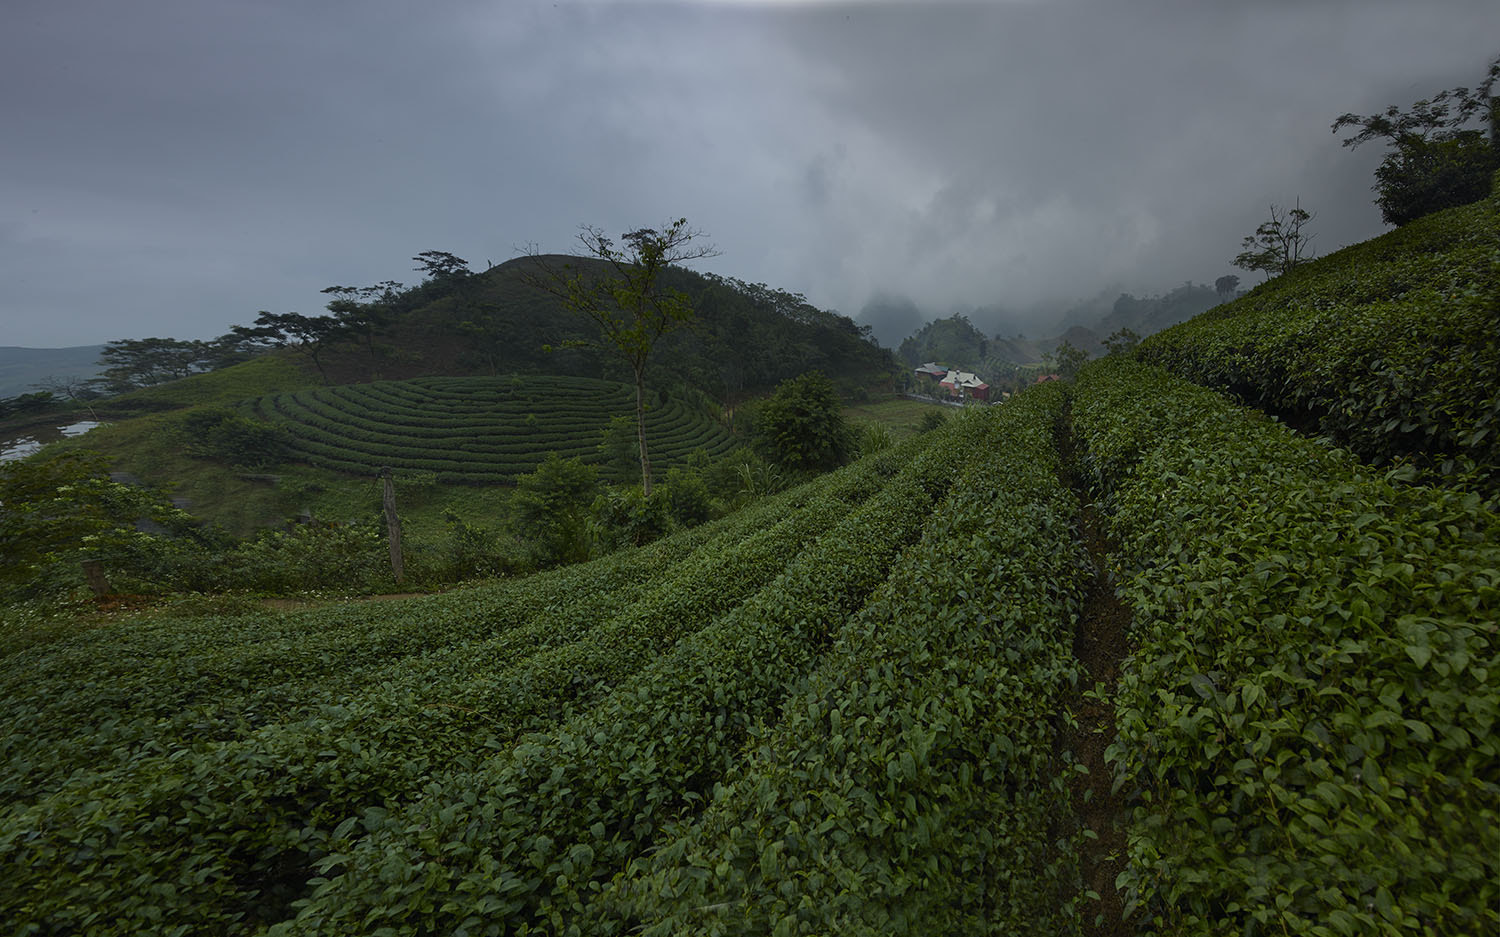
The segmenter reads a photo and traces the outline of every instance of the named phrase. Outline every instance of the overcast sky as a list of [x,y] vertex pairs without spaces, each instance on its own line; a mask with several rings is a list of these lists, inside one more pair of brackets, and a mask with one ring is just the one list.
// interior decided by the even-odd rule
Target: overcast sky
[[583,222],[618,232],[685,216],[723,251],[706,269],[806,294],[813,304],[855,315],[876,291],[906,295],[931,312],[1073,303],[1111,289],[1147,294],[1233,272],[1228,262],[1274,201],[1310,208],[1321,254],[1383,231],[1369,187],[1379,145],[1347,151],[1328,127],[1344,111],[1370,113],[1456,85],[1475,85],[1500,47],[1500,4],[1492,0],[1240,0],[1232,3],[1099,0],[972,3],[907,3],[361,0],[7,0],[0,35],[0,345],[65,346],[144,336],[210,338],[267,310],[321,313],[326,285],[418,280],[409,258],[422,250],[451,250],[480,270],[527,247],[566,252]]

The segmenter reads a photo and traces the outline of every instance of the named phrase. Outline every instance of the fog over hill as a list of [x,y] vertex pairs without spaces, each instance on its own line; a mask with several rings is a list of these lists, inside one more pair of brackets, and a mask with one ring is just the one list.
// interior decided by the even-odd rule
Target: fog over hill
[[1344,151],[1328,126],[1342,112],[1370,113],[1478,79],[1500,34],[1500,5],[1488,0],[1189,3],[1182,0],[960,3],[609,2],[590,0],[498,5],[465,0],[312,4],[13,0],[0,35],[0,107],[7,116],[0,195],[0,315],[7,344],[61,347],[152,335],[206,340],[263,310],[319,312],[325,286],[383,281],[421,250],[450,250],[481,268],[524,250],[567,251],[581,222],[615,234],[685,215],[723,249],[714,272],[805,294],[817,307],[855,313],[880,291],[908,297],[937,316],[973,309],[1066,309],[1107,288],[1140,296],[1189,279],[1213,281],[1269,207],[1299,198],[1314,212],[1323,253],[1382,230],[1368,187],[1378,148]]

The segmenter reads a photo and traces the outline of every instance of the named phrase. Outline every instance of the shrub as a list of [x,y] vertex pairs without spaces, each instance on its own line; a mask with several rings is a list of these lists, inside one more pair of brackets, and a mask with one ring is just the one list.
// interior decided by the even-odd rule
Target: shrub
[[194,410],[182,419],[181,431],[185,441],[185,452],[196,457],[223,462],[232,466],[258,468],[276,464],[286,459],[289,436],[284,430],[259,420],[248,418],[224,407],[210,407]]
[[827,471],[844,463],[855,450],[853,435],[844,421],[842,405],[829,379],[819,372],[813,371],[783,382],[772,397],[762,405],[756,419],[754,439],[758,451],[769,460],[791,470]]
[[533,542],[542,565],[576,562],[587,558],[590,552],[589,516],[599,489],[597,468],[586,465],[578,458],[562,459],[553,451],[534,472],[520,477],[512,504],[517,529]]

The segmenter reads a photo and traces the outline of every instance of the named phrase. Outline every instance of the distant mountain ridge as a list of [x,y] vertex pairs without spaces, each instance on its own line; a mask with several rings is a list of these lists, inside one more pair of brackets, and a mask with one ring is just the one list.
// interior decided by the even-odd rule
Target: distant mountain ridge
[[95,377],[103,372],[98,359],[105,346],[100,344],[59,348],[35,348],[15,346],[0,346],[0,397],[12,397],[35,392],[35,384],[49,377],[74,377],[86,379]]
[[[1187,320],[1232,297],[1219,294],[1212,286],[1188,282],[1161,295],[1139,297],[1123,292],[1110,304],[1103,296],[1059,315],[1056,325],[1062,332],[1044,337],[1028,338],[1019,333],[987,335],[964,314],[926,321],[898,345],[897,354],[908,367],[932,360],[976,370],[982,375],[996,376],[1015,367],[1038,364],[1064,341],[1094,356],[1105,353],[1104,339],[1126,328],[1143,338]],[[885,298],[879,311],[898,310],[905,318],[917,313],[912,303]]]

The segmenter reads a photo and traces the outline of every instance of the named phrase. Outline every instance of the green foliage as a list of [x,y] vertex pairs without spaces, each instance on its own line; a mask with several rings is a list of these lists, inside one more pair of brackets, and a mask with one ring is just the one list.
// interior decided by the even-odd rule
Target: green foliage
[[583,932],[603,934],[854,933],[1068,933],[1077,927],[1082,901],[1071,844],[1057,838],[1071,818],[1056,752],[1055,715],[1063,689],[1077,678],[1068,627],[1082,600],[1082,551],[1070,532],[1076,503],[1058,479],[1052,429],[1063,405],[1061,387],[1050,386],[996,415],[973,420],[928,453],[951,472],[951,456],[966,468],[867,604],[841,624],[826,655],[793,689],[775,723],[752,733],[746,751],[698,809],[684,810],[653,837],[653,849],[635,859],[594,898],[585,897],[575,922]]
[[642,486],[609,487],[597,497],[592,507],[592,516],[597,526],[597,534],[606,549],[643,545],[666,535],[674,527],[669,500],[660,485],[648,497]]
[[1050,355],[1054,360],[1059,375],[1067,380],[1075,377],[1079,370],[1089,359],[1088,352],[1074,346],[1064,339]]
[[[716,615],[699,620],[692,631],[677,638],[682,616],[674,613],[654,626],[598,637],[595,652],[641,661],[641,669],[596,707],[578,712],[543,739],[532,738],[471,774],[458,774],[398,815],[381,816],[344,842],[329,877],[286,930],[288,934],[386,928],[405,934],[497,929],[595,932],[595,918],[579,916],[593,893],[653,840],[666,818],[694,809],[737,757],[754,726],[775,715],[793,677],[811,667],[838,627],[880,586],[901,548],[912,540],[952,474],[948,454],[929,447],[856,509],[817,496],[781,523],[801,525],[811,544],[796,555],[747,539],[743,548],[774,562],[781,574]],[[671,596],[741,590],[733,576],[705,577],[678,577]],[[875,467],[862,464],[830,477],[847,484]],[[673,643],[664,643],[659,629],[670,622]],[[387,869],[394,888],[384,885],[378,870]]]
[[[1476,89],[1454,88],[1416,102],[1408,111],[1391,105],[1384,113],[1362,116],[1346,112],[1331,125],[1335,133],[1346,127],[1360,127],[1359,132],[1343,140],[1343,146],[1354,147],[1371,140],[1384,139],[1391,148],[1377,169],[1374,189],[1383,218],[1388,224],[1402,225],[1439,210],[1461,206],[1483,199],[1491,192],[1491,176],[1500,165],[1500,98],[1490,96],[1496,81],[1500,79],[1500,57],[1490,63],[1486,77]],[[1466,126],[1478,119],[1488,121],[1488,132]]]
[[681,526],[692,526],[709,520],[715,513],[712,495],[701,473],[674,467],[668,471],[660,486],[673,521]]
[[62,402],[49,391],[39,391],[6,398],[0,398],[0,419],[31,413],[40,413],[58,406]]
[[[291,915],[291,899],[313,892],[307,880],[336,869],[341,840],[373,830],[378,820],[443,778],[457,789],[524,733],[551,729],[568,709],[597,702],[612,686],[633,678],[685,634],[718,618],[771,582],[804,546],[876,489],[885,466],[864,465],[651,546],[520,580],[410,602],[342,607],[284,617],[271,613],[90,631],[3,661],[0,674],[8,710],[26,730],[1,736],[0,792],[25,805],[0,822],[0,854],[30,871],[0,883],[0,915],[60,931],[76,930],[99,907],[111,909],[102,933],[185,927],[192,931],[235,933]],[[102,867],[69,845],[83,840],[112,860]],[[77,682],[81,667],[92,675],[89,686]]]
[[836,467],[846,461],[854,450],[853,434],[844,421],[842,405],[827,377],[818,372],[810,372],[780,384],[773,396],[762,405],[756,417],[754,439],[757,450],[768,460],[793,471],[823,471]]
[[457,581],[513,574],[522,570],[523,566],[514,549],[508,547],[501,532],[472,524],[451,510],[443,512],[449,534],[442,548],[442,563],[441,578],[447,581]]
[[955,314],[948,318],[935,320],[926,324],[914,334],[903,340],[898,348],[898,356],[911,368],[927,362],[943,362],[951,366],[969,369],[980,367],[989,352],[987,337],[962,314]]
[[884,450],[893,445],[895,441],[894,435],[887,425],[880,423],[871,423],[865,425],[859,436],[859,450],[861,457],[869,456]]
[[195,591],[244,591],[284,595],[320,591],[348,594],[394,588],[383,524],[371,521],[351,524],[311,522],[282,529],[266,529],[217,555],[182,557],[168,582],[176,589]]
[[1470,480],[1490,489],[1500,469],[1500,347],[1494,312],[1500,300],[1496,247],[1500,231],[1500,201],[1495,198],[1442,212],[1306,265],[1196,319],[1145,340],[1138,356],[1197,382],[1218,388],[1298,425],[1329,435],[1377,464],[1402,459],[1458,477],[1471,467],[1478,475]]
[[599,493],[598,470],[576,458],[564,459],[552,452],[533,473],[519,477],[512,507],[517,528],[538,547],[541,563],[548,564],[579,562],[587,558],[591,549],[589,525],[590,509]]
[[212,341],[193,340],[189,341],[167,338],[123,339],[107,343],[100,355],[100,364],[105,365],[104,378],[118,392],[142,388],[183,378],[193,374],[212,370],[245,360],[249,357],[238,338],[231,334]]
[[1124,327],[1108,336],[1103,342],[1109,355],[1126,354],[1132,353],[1141,340],[1141,336],[1131,329]]
[[254,468],[274,465],[286,459],[289,435],[278,427],[244,416],[226,407],[207,407],[190,411],[181,421],[184,449],[193,456],[220,461],[232,466]]
[[1376,169],[1377,204],[1386,224],[1403,225],[1434,212],[1479,201],[1490,194],[1492,174],[1500,167],[1500,153],[1480,131],[1469,131],[1448,139],[1432,141],[1413,137],[1398,141]]
[[622,248],[598,228],[585,226],[578,238],[590,257],[603,262],[603,266],[586,270],[569,263],[558,269],[541,256],[534,256],[526,282],[554,296],[567,310],[586,317],[598,328],[601,338],[596,347],[621,360],[631,372],[636,394],[635,416],[640,472],[644,493],[650,496],[653,479],[646,428],[646,369],[661,337],[690,323],[695,312],[690,296],[665,284],[664,273],[669,267],[718,254],[712,247],[692,244],[702,233],[688,227],[685,217],[657,229],[643,228],[621,235]]
[[[97,561],[117,588],[135,586],[141,577],[151,578],[175,550],[171,535],[192,536],[196,528],[192,519],[157,492],[110,480],[107,461],[95,454],[73,450],[48,459],[31,459],[0,464],[0,553],[6,560],[0,567],[0,603],[57,596],[82,583],[81,561]],[[139,522],[151,522],[160,535],[138,530]]]
[[313,383],[292,360],[281,354],[266,354],[235,365],[119,395],[101,403],[99,409],[111,415],[131,416],[138,413],[171,410],[203,405],[233,406],[246,399],[274,393],[292,392],[309,386]]
[[933,410],[923,414],[919,427],[920,432],[926,433],[941,428],[947,420],[947,415],[941,411],[937,410]]
[[1213,393],[1126,360],[1106,359],[1080,376],[1072,414],[1119,545],[1119,590],[1134,609],[1133,646],[1115,699],[1119,737],[1110,750],[1117,781],[1134,804],[1127,869],[1119,883],[1137,907],[1138,934],[1487,933],[1500,928],[1500,799],[1493,768],[1500,760],[1500,641],[1491,611],[1500,597],[1500,520],[1472,493],[1415,486],[1231,406]]
[[629,483],[640,479],[640,464],[638,456],[635,426],[629,417],[622,415],[612,417],[602,432],[599,450],[605,465],[619,480]]

